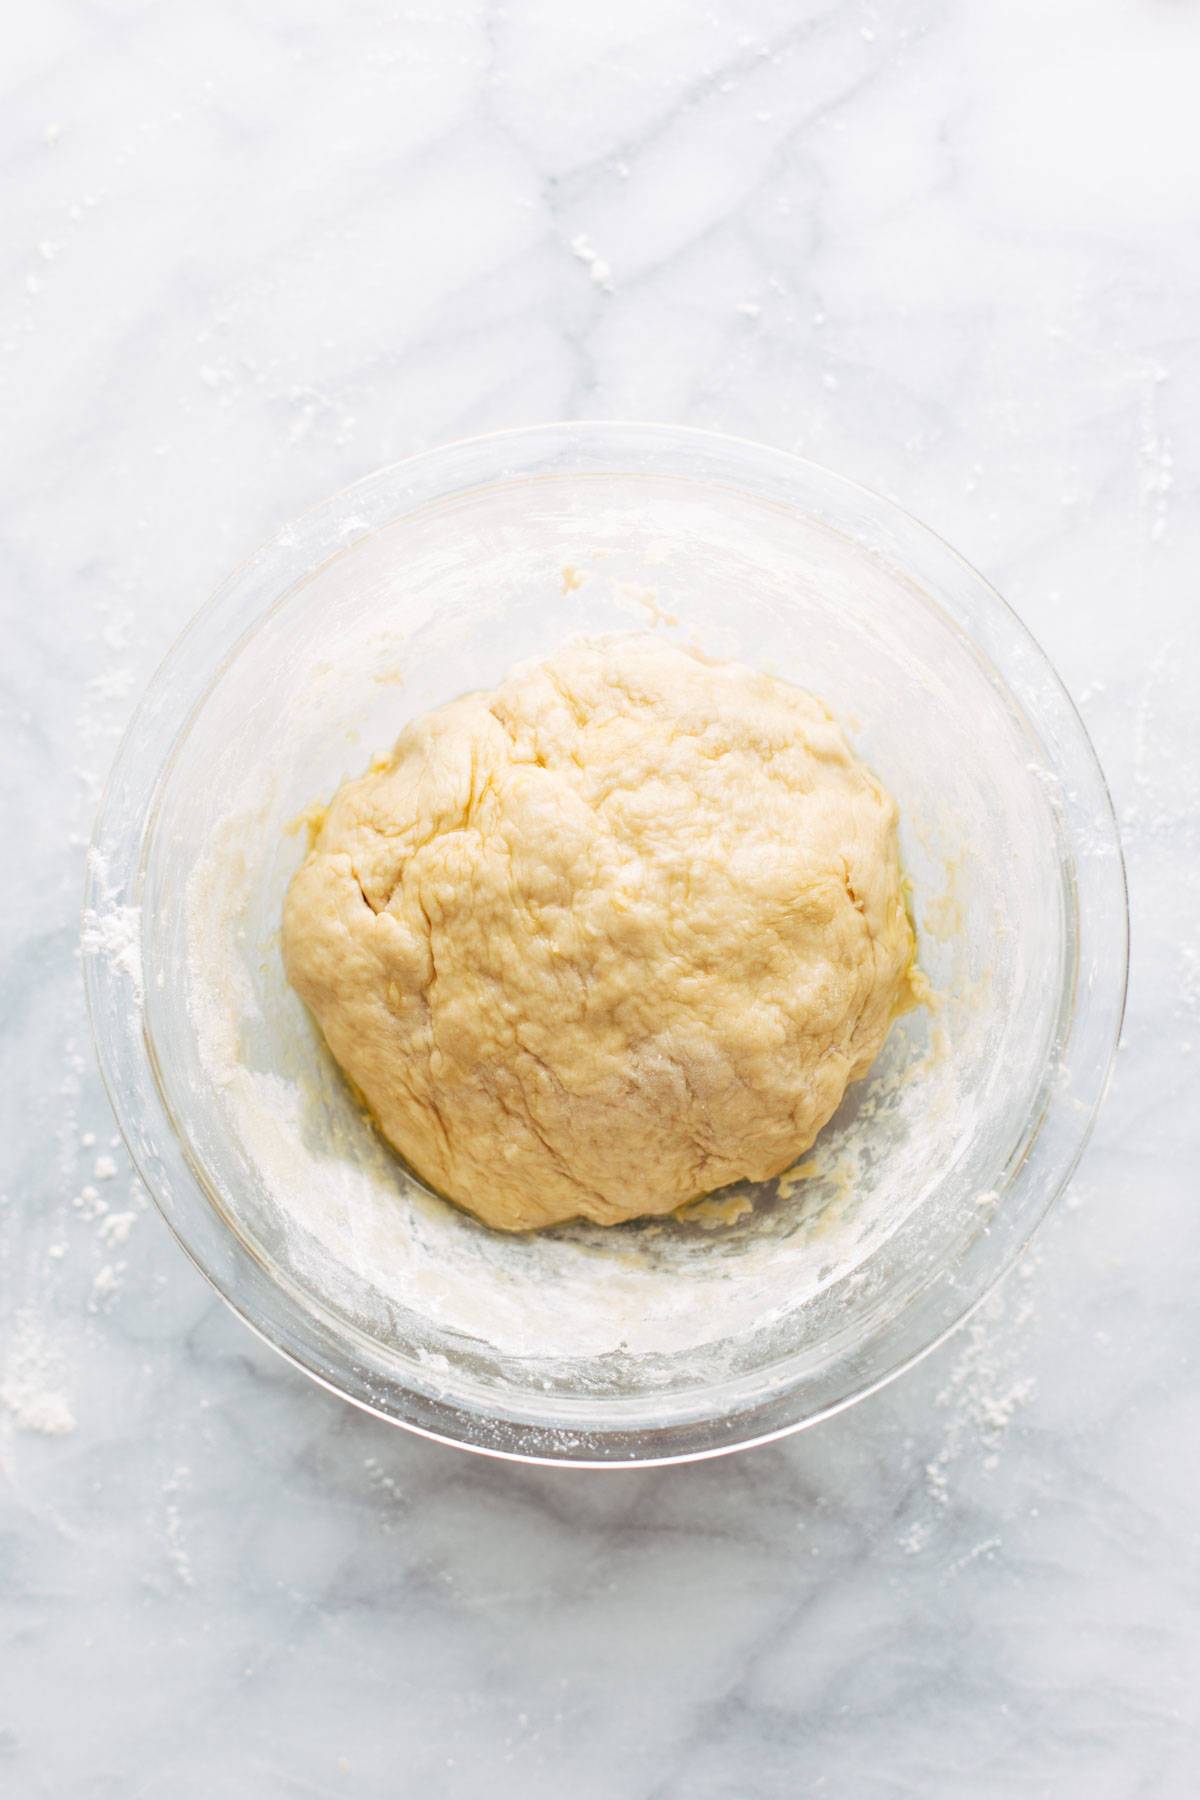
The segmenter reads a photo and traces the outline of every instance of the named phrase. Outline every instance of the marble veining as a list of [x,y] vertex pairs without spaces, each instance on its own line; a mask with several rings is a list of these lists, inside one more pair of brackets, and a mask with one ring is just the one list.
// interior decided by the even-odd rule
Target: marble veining
[[[707,1796],[1184,1796],[1196,1792],[1200,1675],[1197,1442],[1199,927],[1200,238],[1196,237],[1200,12],[1180,3],[784,0],[409,5],[46,3],[9,18],[0,78],[0,570],[4,610],[0,1244],[0,1792],[78,1800],[470,1795],[681,1800]],[[601,1476],[491,1464],[401,1435],[354,1413],[270,1355],[210,1294],[136,1184],[90,1057],[77,950],[84,847],[115,742],[154,664],[223,572],[304,505],[389,459],[463,433],[569,414],[679,419],[794,447],[896,496],[986,571],[1042,640],[1083,712],[1111,781],[1128,852],[1135,935],[1130,1011],[1110,1101],[1068,1196],[983,1315],[905,1379],[821,1428],[771,1448],[695,1467]]]

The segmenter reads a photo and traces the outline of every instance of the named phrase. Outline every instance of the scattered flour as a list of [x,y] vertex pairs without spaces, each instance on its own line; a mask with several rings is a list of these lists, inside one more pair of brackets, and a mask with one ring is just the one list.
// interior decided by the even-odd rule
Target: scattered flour
[[87,685],[89,694],[100,703],[118,702],[127,700],[133,692],[137,681],[136,671],[128,666],[105,670],[91,678]]
[[18,1429],[50,1436],[67,1435],[75,1429],[76,1420],[69,1400],[61,1388],[60,1359],[46,1343],[38,1320],[30,1311],[23,1311],[14,1320],[12,1340],[0,1365],[0,1401]]
[[191,1471],[189,1465],[179,1465],[164,1483],[163,1492],[166,1498],[164,1535],[168,1561],[180,1583],[187,1588],[195,1588],[196,1582],[191,1560],[184,1541],[180,1508],[175,1496],[186,1491],[191,1486]]
[[[941,1446],[924,1467],[921,1492],[925,1506],[897,1537],[898,1547],[907,1555],[918,1554],[930,1545],[940,1516],[951,1506],[955,1471],[971,1458],[975,1467],[989,1474],[999,1466],[1001,1451],[1014,1420],[1036,1391],[1035,1378],[1020,1374],[1017,1359],[1020,1332],[1033,1315],[1033,1303],[1024,1295],[1010,1311],[1003,1292],[994,1296],[964,1331],[961,1347],[935,1400],[945,1417]],[[999,1547],[994,1539],[959,1558],[955,1569]],[[1020,1267],[1020,1275],[1031,1275],[1034,1264],[1030,1258]]]
[[86,1183],[72,1200],[72,1204],[86,1222],[90,1222],[100,1217],[109,1210],[107,1204],[93,1185]]
[[1179,948],[1179,970],[1178,989],[1181,1002],[1188,1012],[1200,1017],[1200,947],[1185,942]]
[[141,955],[140,908],[127,905],[102,906],[88,908],[84,915],[80,941],[84,956],[103,956],[114,968],[128,977],[132,988],[135,1005],[141,1006],[143,998],[143,981]]
[[1134,377],[1140,391],[1142,442],[1139,448],[1139,500],[1147,535],[1152,543],[1161,542],[1167,534],[1169,501],[1174,482],[1174,461],[1169,442],[1159,426],[1158,390],[1168,378],[1168,371],[1160,364],[1152,361],[1138,367]]
[[99,1222],[98,1234],[102,1242],[107,1246],[119,1246],[125,1244],[137,1219],[137,1214],[133,1210],[119,1213],[110,1213]]
[[405,1498],[403,1491],[396,1479],[385,1471],[376,1457],[370,1455],[364,1459],[364,1467],[370,1487],[378,1493],[385,1494],[390,1498],[399,1501]]
[[[941,1449],[926,1469],[927,1492],[938,1505],[947,1505],[949,1494],[948,1472],[972,1446],[983,1449],[982,1467],[989,1472],[998,1466],[1000,1449],[1016,1413],[1032,1398],[1036,1387],[1035,1378],[1016,1376],[998,1345],[996,1329],[1004,1314],[1001,1306],[996,1317],[973,1321],[967,1328],[966,1343],[951,1369],[948,1381],[937,1397],[937,1405],[948,1413],[948,1422]],[[1018,1310],[1013,1322],[1018,1328],[1027,1321],[1032,1309],[1026,1301]]]
[[52,1436],[69,1434],[75,1429],[76,1421],[69,1403],[63,1395],[24,1384],[18,1376],[6,1376],[0,1391],[0,1398],[21,1429]]
[[598,253],[585,233],[579,233],[571,240],[571,248],[573,255],[587,266],[593,283],[605,293],[613,293],[612,271],[609,263]]
[[108,1310],[121,1285],[121,1279],[128,1265],[123,1261],[104,1263],[93,1278],[92,1291],[88,1301],[88,1311],[93,1313],[103,1310]]

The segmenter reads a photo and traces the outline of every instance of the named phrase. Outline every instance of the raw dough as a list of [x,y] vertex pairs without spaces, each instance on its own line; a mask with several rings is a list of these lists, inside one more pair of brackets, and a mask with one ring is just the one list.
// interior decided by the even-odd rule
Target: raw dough
[[774,1177],[802,1153],[879,1051],[893,1018],[910,1004],[914,942],[901,887],[894,801],[854,755],[825,707],[795,687],[737,665],[715,665],[650,636],[576,643],[489,693],[472,694],[406,726],[389,760],[340,789],[286,898],[283,938],[288,974],[389,1140],[430,1184],[495,1227],[517,1231],[581,1216],[606,1224],[667,1210],[731,1181]]

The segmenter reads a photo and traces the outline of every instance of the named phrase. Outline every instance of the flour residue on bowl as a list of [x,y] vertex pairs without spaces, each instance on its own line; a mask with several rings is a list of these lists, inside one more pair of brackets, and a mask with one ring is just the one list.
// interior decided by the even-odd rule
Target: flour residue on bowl
[[[825,526],[784,509],[719,507],[681,482],[645,486],[616,476],[602,485],[477,491],[446,517],[415,513],[331,559],[262,620],[196,712],[163,783],[147,865],[142,928],[147,1024],[169,1110],[214,1203],[279,1283],[393,1365],[416,1390],[464,1397],[474,1378],[535,1411],[538,1395],[670,1393],[703,1411],[712,1383],[752,1376],[764,1391],[826,1361],[904,1306],[987,1221],[973,1197],[996,1184],[997,1146],[979,1124],[1012,1145],[1043,1053],[1050,1004],[1022,972],[1042,955],[1037,932],[1055,929],[1045,822],[1031,806],[1019,731],[986,681],[900,575]],[[540,658],[571,636],[628,630],[630,595],[654,593],[653,625],[715,658],[747,662],[821,693],[835,715],[859,721],[855,747],[897,799],[914,917],[948,888],[947,859],[957,858],[962,929],[921,943],[922,969],[944,1003],[898,1021],[868,1079],[854,1086],[794,1180],[719,1195],[699,1216],[604,1229],[571,1225],[525,1238],[495,1234],[425,1190],[373,1133],[284,977],[278,937],[283,894],[304,849],[304,814],[393,741],[404,722],[471,688],[495,687],[518,661]],[[754,591],[754,607],[730,608],[727,592]],[[563,597],[563,569],[588,571]],[[947,732],[964,752],[947,761]]]
[[[282,893],[302,850],[313,802],[298,806],[289,744],[275,766],[243,770],[247,802],[214,821],[186,885],[188,1008],[204,1078],[257,1188],[247,1209],[245,1189],[220,1196],[248,1237],[271,1240],[270,1256],[341,1312],[398,1309],[420,1328],[413,1352],[442,1356],[446,1340],[479,1339],[505,1357],[572,1361],[618,1355],[628,1358],[705,1353],[779,1324],[862,1263],[919,1199],[928,1179],[922,1132],[939,1116],[951,1127],[961,1102],[951,1060],[932,1053],[927,1022],[920,1013],[897,1025],[870,1079],[856,1087],[801,1169],[763,1188],[734,1190],[686,1210],[682,1221],[654,1222],[606,1231],[580,1225],[520,1239],[492,1233],[424,1189],[379,1139],[359,1110],[284,976],[277,935]],[[335,673],[326,662],[307,689],[307,718],[323,704],[336,718],[370,672],[343,658]]]

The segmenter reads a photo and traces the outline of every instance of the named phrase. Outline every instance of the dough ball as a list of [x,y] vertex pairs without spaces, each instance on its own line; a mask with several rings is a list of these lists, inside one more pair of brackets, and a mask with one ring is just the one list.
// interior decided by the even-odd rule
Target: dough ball
[[669,1210],[730,1181],[776,1176],[804,1151],[878,1053],[893,1018],[909,1005],[914,942],[902,891],[893,799],[854,755],[824,706],[795,687],[737,665],[715,665],[650,636],[575,643],[488,693],[471,694],[407,725],[386,764],[341,788],[287,896],[283,938],[288,974],[388,1139],[432,1186],[494,1227],[520,1231],[580,1216],[606,1224]]

